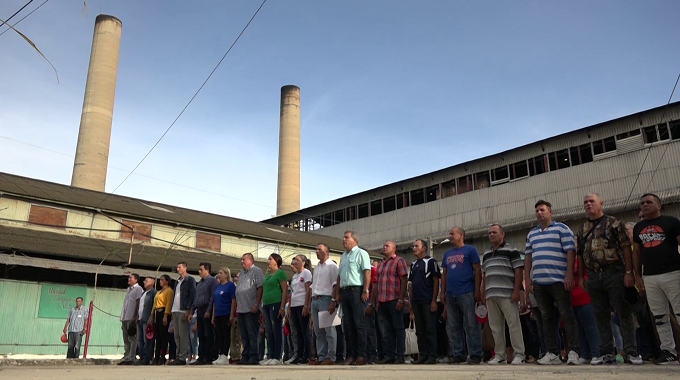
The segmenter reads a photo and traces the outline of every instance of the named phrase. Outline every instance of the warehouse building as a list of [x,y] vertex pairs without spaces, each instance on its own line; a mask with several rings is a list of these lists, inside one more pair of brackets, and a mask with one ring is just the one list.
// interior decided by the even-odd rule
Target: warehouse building
[[77,296],[83,296],[86,305],[94,298],[93,324],[89,350],[90,354],[109,354],[123,352],[119,318],[129,274],[134,272],[143,277],[169,274],[175,280],[178,276],[172,272],[178,262],[187,262],[190,273],[196,274],[201,261],[211,262],[213,274],[226,265],[235,274],[241,269],[240,258],[246,251],[253,254],[259,267],[266,271],[266,258],[275,251],[284,257],[284,268],[291,277],[290,261],[296,254],[304,254],[316,263],[315,247],[320,241],[329,244],[331,257],[338,261],[343,249],[340,240],[238,219],[137,199],[7,174],[0,173],[0,289],[5,305],[0,314],[5,326],[0,331],[0,353],[65,354],[66,346],[59,341],[66,317]]
[[585,215],[582,208],[582,197],[589,192],[600,192],[605,202],[605,211],[627,221],[636,221],[639,198],[645,192],[656,192],[665,203],[665,213],[680,215],[680,101],[670,104],[580,129],[502,152],[309,207],[264,221],[271,224],[301,231],[310,231],[326,236],[340,237],[345,230],[357,230],[362,245],[369,249],[380,250],[385,240],[395,240],[401,255],[411,260],[410,245],[418,238],[430,240],[437,259],[451,246],[439,243],[447,238],[450,227],[460,226],[466,229],[466,241],[481,251],[489,245],[486,236],[489,224],[499,223],[506,228],[506,240],[522,248],[528,232],[535,224],[534,205],[539,198],[550,201],[554,207],[554,218],[576,229]]

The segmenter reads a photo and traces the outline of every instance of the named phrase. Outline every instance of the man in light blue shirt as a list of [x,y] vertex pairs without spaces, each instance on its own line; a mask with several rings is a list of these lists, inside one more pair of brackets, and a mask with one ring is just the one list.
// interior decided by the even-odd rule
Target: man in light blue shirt
[[335,299],[341,302],[343,313],[343,330],[347,338],[347,358],[341,365],[365,365],[367,361],[366,343],[367,335],[367,327],[364,315],[366,308],[366,301],[369,296],[369,287],[371,279],[371,267],[369,255],[366,251],[358,247],[357,237],[355,231],[345,231],[343,238],[343,246],[345,250],[342,255],[338,269],[338,277],[337,281],[339,285]]

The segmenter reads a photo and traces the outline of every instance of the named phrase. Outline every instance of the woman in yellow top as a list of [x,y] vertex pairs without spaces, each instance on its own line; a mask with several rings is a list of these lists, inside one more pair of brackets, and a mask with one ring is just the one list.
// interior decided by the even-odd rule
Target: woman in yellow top
[[[155,357],[151,364],[158,365],[164,365],[166,360],[165,355],[167,351],[169,340],[168,325],[172,319],[171,312],[174,295],[174,293],[170,286],[171,279],[169,275],[165,274],[160,277],[161,290],[156,293],[154,298],[153,309],[153,313],[154,339],[156,344],[155,353]],[[149,325],[152,323],[151,318],[148,323]]]

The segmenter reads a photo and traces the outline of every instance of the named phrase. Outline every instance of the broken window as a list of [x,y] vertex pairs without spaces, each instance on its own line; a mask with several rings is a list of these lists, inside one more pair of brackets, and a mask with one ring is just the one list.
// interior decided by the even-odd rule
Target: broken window
[[409,194],[410,193],[407,192],[399,194],[395,197],[397,198],[397,202],[396,203],[397,209],[399,209],[410,206],[410,199]]
[[526,177],[529,175],[527,163],[527,161],[521,161],[510,165],[511,168],[510,179],[516,179]]
[[394,211],[396,208],[396,203],[395,196],[390,196],[392,197],[387,197],[383,199],[383,212],[387,212]]
[[546,155],[541,155],[528,160],[529,168],[529,172],[530,176],[535,176],[533,175],[541,174],[546,172]]
[[471,175],[467,175],[459,178],[456,180],[458,181],[457,186],[458,194],[462,194],[469,191],[473,190],[472,183]]
[[584,163],[593,162],[593,157],[590,143],[586,143],[576,147],[572,147],[569,149],[572,166],[579,165]]
[[369,216],[369,210],[368,203],[366,203],[358,205],[358,218],[364,218]]
[[600,140],[594,141],[592,145],[593,145],[593,154],[596,155],[608,152],[615,151],[616,149],[616,144],[614,136]]
[[426,188],[426,202],[430,202],[435,201],[440,198],[440,192],[439,185],[436,185]]
[[382,213],[382,202],[381,200],[371,201],[371,215],[378,215]]
[[456,195],[456,187],[455,180],[453,180],[442,183],[442,197],[444,198]]
[[415,190],[411,191],[411,197],[410,195],[411,201],[411,205],[418,205],[424,203],[425,200],[422,188],[417,190]]
[[484,188],[488,188],[490,183],[489,178],[489,174],[488,170],[483,172],[475,173],[474,178],[474,188],[475,190]]

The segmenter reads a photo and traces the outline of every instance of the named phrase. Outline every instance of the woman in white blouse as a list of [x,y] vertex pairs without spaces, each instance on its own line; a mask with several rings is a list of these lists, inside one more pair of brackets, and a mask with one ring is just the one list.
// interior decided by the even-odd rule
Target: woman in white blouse
[[310,358],[311,344],[311,338],[309,328],[309,323],[311,303],[311,290],[310,286],[312,282],[311,264],[308,258],[303,255],[298,255],[293,258],[291,262],[291,266],[294,272],[291,282],[291,286],[292,292],[290,304],[290,319],[297,334],[297,351],[296,359],[290,364],[307,364]]

